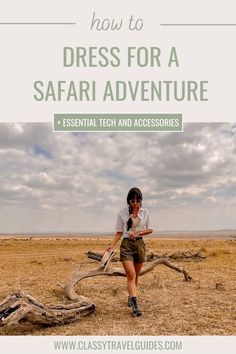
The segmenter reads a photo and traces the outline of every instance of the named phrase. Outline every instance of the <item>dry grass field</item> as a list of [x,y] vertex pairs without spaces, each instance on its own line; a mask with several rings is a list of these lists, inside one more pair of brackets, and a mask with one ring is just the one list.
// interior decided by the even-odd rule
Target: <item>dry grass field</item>
[[[77,286],[76,291],[92,299],[96,306],[95,312],[77,322],[62,326],[44,328],[37,326],[19,326],[10,329],[0,328],[0,335],[236,335],[236,240],[198,240],[154,239],[150,238],[146,240],[148,252],[170,254],[176,251],[201,250],[202,254],[207,256],[206,260],[198,262],[194,261],[174,261],[179,265],[184,266],[193,279],[190,283],[185,282],[182,275],[162,265],[158,266],[153,270],[140,278],[138,297],[143,316],[139,318],[132,318],[127,303],[126,279],[122,277],[99,276],[85,279]],[[26,239],[14,238],[0,239],[0,262],[1,266],[0,289],[0,303],[11,291],[24,290],[43,303],[69,303],[58,283],[64,283],[80,263],[82,271],[97,267],[97,262],[87,258],[83,253],[89,250],[103,252],[110,240],[103,238],[78,239],[74,238]]]

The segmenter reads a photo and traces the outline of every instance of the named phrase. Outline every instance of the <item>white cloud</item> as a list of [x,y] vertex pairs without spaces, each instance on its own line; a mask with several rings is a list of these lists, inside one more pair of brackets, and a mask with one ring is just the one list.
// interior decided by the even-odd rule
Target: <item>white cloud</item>
[[[229,228],[236,227],[235,217],[236,173],[236,129],[234,124],[198,124],[194,123],[186,125],[184,133],[102,133],[92,134],[76,133],[52,133],[51,124],[40,123],[14,124],[2,124],[0,132],[0,167],[1,171],[0,210],[5,217],[1,217],[1,232],[50,231],[112,231],[115,223],[116,213],[125,204],[127,191],[134,186],[139,186],[143,192],[145,205],[151,209],[154,221],[161,229],[187,229],[196,228],[200,229]],[[15,215],[15,223],[11,222],[13,208]],[[214,209],[217,219],[214,221]]]

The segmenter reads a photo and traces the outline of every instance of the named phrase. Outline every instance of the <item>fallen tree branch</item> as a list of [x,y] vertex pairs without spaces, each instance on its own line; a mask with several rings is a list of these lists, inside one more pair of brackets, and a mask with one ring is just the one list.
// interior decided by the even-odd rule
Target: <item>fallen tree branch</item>
[[[127,276],[122,268],[114,268],[109,265],[115,253],[106,252],[97,268],[89,271],[81,271],[79,267],[72,273],[68,281],[63,287],[66,295],[73,303],[66,305],[59,304],[57,305],[46,305],[41,303],[25,292],[15,292],[6,297],[0,304],[0,326],[4,326],[8,327],[13,325],[30,323],[31,324],[49,326],[70,323],[78,320],[82,317],[91,314],[95,309],[95,305],[90,299],[75,292],[75,285],[83,279],[90,277],[102,275],[115,276]],[[189,282],[192,278],[183,267],[178,266],[174,264],[168,258],[159,258],[145,264],[140,273],[140,277],[153,269],[158,265],[162,264],[184,275],[184,279]]]
[[[121,268],[114,268],[109,265],[113,257],[110,257],[107,263],[101,265],[95,269],[88,271],[81,271],[80,268],[76,269],[71,275],[69,279],[65,285],[64,288],[66,295],[70,300],[74,301],[84,299],[74,291],[75,285],[83,279],[87,278],[101,275],[112,276],[126,276],[125,271]],[[143,266],[141,270],[140,275],[141,276],[147,273],[153,269],[158,265],[162,264],[178,272],[183,274],[185,281],[189,282],[192,278],[183,267],[180,267],[172,263],[169,259],[164,258],[160,258],[148,263]]]
[[[177,260],[194,261],[201,261],[206,259],[207,257],[203,255],[202,255],[200,251],[180,251],[170,254],[165,253],[163,254],[159,254],[151,253],[147,254],[146,261],[150,262],[156,259],[164,258]],[[100,262],[103,256],[103,255],[97,252],[91,251],[85,252],[85,254],[88,258],[89,258]],[[118,257],[114,257],[111,262],[118,262],[119,258]]]
[[95,309],[95,305],[90,301],[84,301],[74,302],[67,305],[60,304],[56,305],[44,305],[28,294],[24,292],[16,292],[7,296],[0,304],[0,326],[4,326],[8,327],[13,325],[30,323],[31,324],[48,326],[59,325],[73,322],[78,320],[82,317],[91,314]]

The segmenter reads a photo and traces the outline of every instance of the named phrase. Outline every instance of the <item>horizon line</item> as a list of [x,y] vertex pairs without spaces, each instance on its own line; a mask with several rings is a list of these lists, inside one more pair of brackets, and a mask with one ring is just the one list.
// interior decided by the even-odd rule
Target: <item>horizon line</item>
[[[113,234],[116,232],[112,231],[41,231],[43,232],[38,231],[18,232],[1,232],[0,230],[0,235],[28,235],[32,234],[37,235],[41,235],[41,234],[45,235],[50,234],[48,235],[55,234],[59,235],[66,234],[96,234],[94,235],[101,234]],[[190,232],[223,232],[227,231],[231,232],[232,231],[236,231],[236,228],[224,228],[222,229],[202,229],[192,230],[194,229],[189,230],[185,230],[181,229],[177,230],[170,230],[166,229],[160,230],[154,230],[153,233],[156,234],[164,232],[166,233],[171,232],[169,233]]]

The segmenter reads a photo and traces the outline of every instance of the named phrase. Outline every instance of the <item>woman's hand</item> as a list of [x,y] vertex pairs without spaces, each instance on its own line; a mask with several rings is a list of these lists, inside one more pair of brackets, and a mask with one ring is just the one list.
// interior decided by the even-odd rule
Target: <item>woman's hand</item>
[[109,245],[106,249],[106,251],[111,252],[116,245],[116,244],[120,239],[123,233],[124,232],[121,232],[117,231],[114,238],[112,242],[113,243]]
[[132,241],[133,240],[137,237],[139,236],[139,231],[132,231],[129,233],[129,237]]

